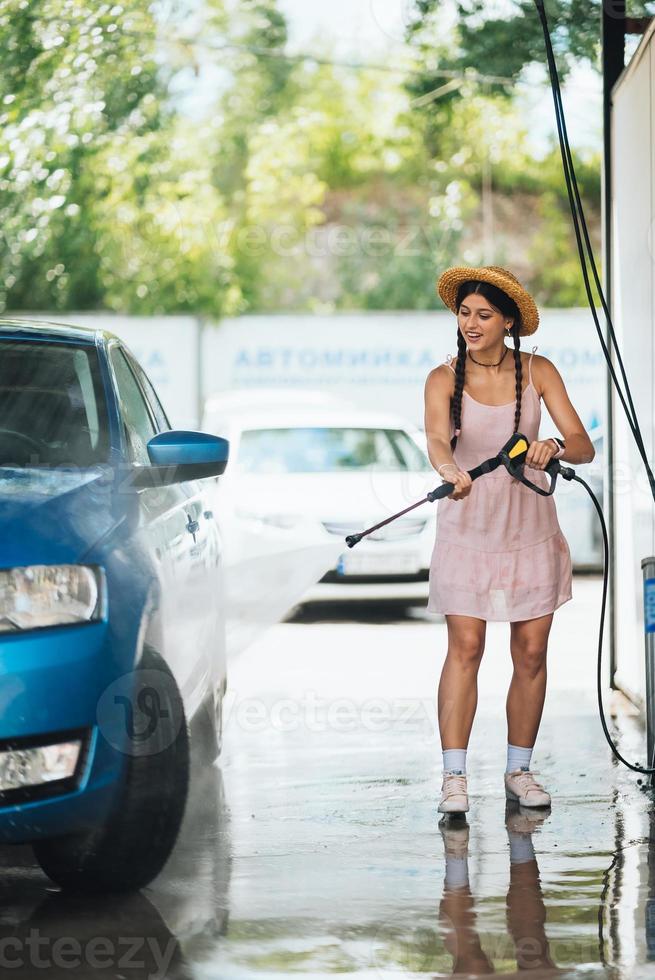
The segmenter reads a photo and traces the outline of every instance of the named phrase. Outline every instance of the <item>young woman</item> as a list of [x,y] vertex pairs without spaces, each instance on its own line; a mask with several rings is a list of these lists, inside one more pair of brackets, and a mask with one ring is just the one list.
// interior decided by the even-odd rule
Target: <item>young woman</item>
[[[443,755],[442,813],[467,811],[466,752],[477,703],[477,675],[484,648],[487,621],[509,621],[511,633],[510,648],[514,669],[506,704],[508,732],[507,761],[504,777],[506,797],[528,806],[549,806],[550,797],[529,766],[545,700],[547,642],[555,609],[573,597],[569,546],[559,526],[554,496],[541,496],[512,477],[503,466],[472,483],[467,471],[498,452],[514,432],[521,431],[529,441],[526,472],[531,481],[547,489],[550,480],[543,470],[553,456],[571,463],[591,462],[595,451],[554,364],[544,356],[520,352],[520,337],[534,334],[540,319],[534,300],[512,273],[497,266],[449,268],[439,277],[436,291],[457,317],[457,357],[432,369],[425,383],[425,424],[430,460],[445,481],[454,483],[454,492],[438,501],[436,538],[431,562],[428,609],[446,615],[448,648],[438,688],[439,724]],[[562,437],[538,440],[542,397]],[[505,336],[513,339],[513,351],[505,344]]]

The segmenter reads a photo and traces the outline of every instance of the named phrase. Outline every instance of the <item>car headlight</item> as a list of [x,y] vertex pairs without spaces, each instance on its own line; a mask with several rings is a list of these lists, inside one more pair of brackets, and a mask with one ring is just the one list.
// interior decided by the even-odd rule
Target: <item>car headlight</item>
[[83,741],[79,740],[22,748],[12,748],[0,752],[0,792],[7,792],[71,778],[75,772]]
[[11,632],[55,625],[85,622],[99,618],[104,596],[104,576],[99,569],[86,565],[69,564],[65,565],[32,565],[0,570],[0,632]]

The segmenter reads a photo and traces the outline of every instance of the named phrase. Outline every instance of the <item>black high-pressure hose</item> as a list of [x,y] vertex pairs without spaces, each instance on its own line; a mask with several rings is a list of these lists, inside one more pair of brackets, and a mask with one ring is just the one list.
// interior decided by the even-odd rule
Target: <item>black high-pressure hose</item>
[[[648,477],[652,494],[655,502],[655,478],[649,462],[612,322],[596,267],[574,170],[568,138],[557,69],[543,0],[535,0],[536,9],[542,24],[564,172],[587,297],[609,371],[625,413]],[[630,763],[620,754],[611,739],[603,714],[601,675],[602,639],[606,600],[608,572],[608,538],[603,513],[589,486],[580,477],[574,476],[575,480],[583,484],[590,494],[599,516],[603,533],[604,555],[603,594],[600,624],[597,679],[599,711],[604,734],[615,756],[630,769],[649,775],[655,773],[655,755],[649,768]],[[596,286],[607,321],[610,344],[614,342],[617,359],[625,385],[629,408],[617,380],[610,353],[605,343],[594,305],[578,223],[576,205],[579,210],[582,227]]]
[[[543,28],[563,166],[578,248],[581,267],[591,311],[610,374],[625,412],[648,476],[652,494],[655,501],[655,480],[645,448],[619,348],[617,343],[612,321],[597,271],[579,192],[569,144],[558,76],[543,0],[534,0]],[[591,290],[576,212],[576,204],[580,214],[580,220],[599,297],[607,319],[610,342],[615,343],[616,355],[625,385],[629,407],[619,386],[609,352],[598,320]]]

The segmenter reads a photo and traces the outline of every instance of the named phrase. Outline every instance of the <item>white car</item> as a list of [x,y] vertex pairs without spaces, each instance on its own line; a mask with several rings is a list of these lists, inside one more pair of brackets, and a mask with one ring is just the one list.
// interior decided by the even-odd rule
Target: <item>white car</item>
[[[266,483],[248,481],[250,497],[258,498],[244,507],[241,474],[226,472],[214,486],[214,510],[217,515],[224,547],[226,628],[228,657],[233,657],[241,652],[269,627],[284,617],[311,584],[315,583],[336,560],[342,548],[334,538],[328,538],[311,517],[289,523],[266,511]],[[209,396],[205,402],[203,417],[212,430],[222,424],[238,440],[245,417],[256,411],[258,419],[271,406],[292,406],[296,412],[301,405],[322,404],[326,398],[318,392],[288,392],[273,388],[261,388],[256,390],[244,389],[222,392]]]
[[231,495],[235,517],[264,533],[293,534],[334,547],[333,558],[327,571],[295,601],[362,599],[396,599],[412,602],[427,602],[429,564],[435,537],[436,505],[427,502],[364,538],[351,549],[345,542],[346,535],[361,531],[418,501],[442,481],[419,446],[421,431],[396,414],[368,411],[321,393],[281,392],[270,398],[265,393],[241,391],[207,400],[202,426],[208,431],[220,430],[231,442],[231,465],[222,482],[223,491]]

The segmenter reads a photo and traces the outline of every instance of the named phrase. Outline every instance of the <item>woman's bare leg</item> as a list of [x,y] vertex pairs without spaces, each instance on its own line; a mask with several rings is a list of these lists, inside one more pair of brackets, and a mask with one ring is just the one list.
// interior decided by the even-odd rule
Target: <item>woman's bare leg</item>
[[486,621],[478,618],[460,615],[445,615],[448,632],[448,648],[438,687],[438,715],[442,749],[467,747],[478,699],[477,684],[477,675],[484,650],[486,633]]
[[548,638],[554,614],[550,613],[538,618],[510,623],[511,633],[510,647],[514,670],[507,697],[506,708],[508,731],[508,742],[514,745],[532,747],[536,740],[545,700],[547,677],[546,661]]

